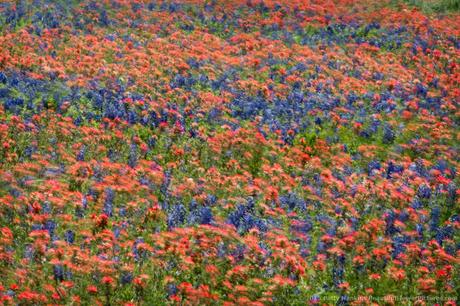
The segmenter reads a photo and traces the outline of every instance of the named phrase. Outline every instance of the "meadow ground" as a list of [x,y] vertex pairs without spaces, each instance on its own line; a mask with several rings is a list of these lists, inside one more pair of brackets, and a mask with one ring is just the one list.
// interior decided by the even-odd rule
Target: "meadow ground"
[[0,305],[370,305],[456,305],[460,288],[460,153],[460,17],[458,0],[420,1],[373,0],[365,1],[337,0],[208,0],[155,1],[143,0],[65,1],[61,0],[0,1]]

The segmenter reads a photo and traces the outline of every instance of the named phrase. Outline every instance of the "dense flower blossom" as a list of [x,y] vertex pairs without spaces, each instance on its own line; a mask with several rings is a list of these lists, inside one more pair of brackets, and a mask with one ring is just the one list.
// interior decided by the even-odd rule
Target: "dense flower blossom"
[[425,298],[408,302],[423,304],[442,296],[444,304],[453,306],[459,287],[460,256],[459,121],[460,30],[458,10],[439,14],[438,0],[423,4],[424,11],[410,5],[418,1],[335,1],[265,0],[95,1],[5,0],[0,3],[0,252],[0,305],[311,305],[399,304],[400,295]]

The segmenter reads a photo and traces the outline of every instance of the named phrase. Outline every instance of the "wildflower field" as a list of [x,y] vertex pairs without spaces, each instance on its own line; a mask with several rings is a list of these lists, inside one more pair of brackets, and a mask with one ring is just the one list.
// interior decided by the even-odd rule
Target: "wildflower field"
[[0,5],[0,305],[372,305],[457,305],[460,288],[460,19],[459,1],[335,0],[157,0],[1,0]]

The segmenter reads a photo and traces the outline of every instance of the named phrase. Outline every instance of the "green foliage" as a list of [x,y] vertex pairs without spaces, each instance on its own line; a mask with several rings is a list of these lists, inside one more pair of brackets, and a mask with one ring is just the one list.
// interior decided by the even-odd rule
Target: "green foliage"
[[404,1],[396,0],[392,0],[392,4],[398,4],[402,2],[410,6],[416,7],[420,9],[426,13],[451,13],[460,11],[460,0],[402,0]]

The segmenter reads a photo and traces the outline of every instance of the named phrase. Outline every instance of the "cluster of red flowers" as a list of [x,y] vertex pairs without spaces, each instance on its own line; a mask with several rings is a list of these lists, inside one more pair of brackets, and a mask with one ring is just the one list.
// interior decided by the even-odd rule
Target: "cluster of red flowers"
[[460,180],[460,129],[460,19],[457,11],[439,15],[403,5],[402,1],[289,1],[285,0],[177,1],[73,1],[25,0],[0,2],[0,275],[0,305],[242,305],[369,304],[382,302],[397,305],[402,292],[415,303],[425,304],[435,300],[454,306],[460,287]]

